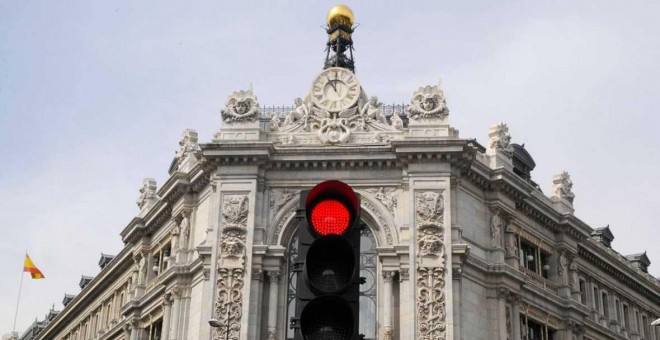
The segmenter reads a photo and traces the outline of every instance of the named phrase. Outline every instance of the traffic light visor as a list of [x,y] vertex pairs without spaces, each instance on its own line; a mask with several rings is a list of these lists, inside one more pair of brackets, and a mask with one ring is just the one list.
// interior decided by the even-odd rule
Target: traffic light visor
[[311,190],[307,197],[305,204],[308,219],[314,232],[320,236],[331,235],[329,234],[341,235],[347,232],[355,220],[359,207],[357,196],[350,186],[340,181],[333,180],[320,183]]

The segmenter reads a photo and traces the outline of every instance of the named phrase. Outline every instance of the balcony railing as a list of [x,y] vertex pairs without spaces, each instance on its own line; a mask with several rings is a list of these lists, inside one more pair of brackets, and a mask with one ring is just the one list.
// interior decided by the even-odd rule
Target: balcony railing
[[528,269],[524,267],[519,267],[520,271],[526,275],[530,282],[539,287],[547,291],[557,294],[557,288],[555,284],[535,272]]

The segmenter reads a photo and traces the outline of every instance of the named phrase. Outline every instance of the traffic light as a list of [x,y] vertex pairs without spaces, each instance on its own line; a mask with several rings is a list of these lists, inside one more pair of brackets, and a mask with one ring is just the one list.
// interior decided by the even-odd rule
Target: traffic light
[[299,227],[296,299],[296,315],[292,322],[296,340],[357,340],[359,323],[359,298],[360,210],[360,198],[347,184],[334,180],[321,182],[312,189],[300,192],[300,208],[298,212]]

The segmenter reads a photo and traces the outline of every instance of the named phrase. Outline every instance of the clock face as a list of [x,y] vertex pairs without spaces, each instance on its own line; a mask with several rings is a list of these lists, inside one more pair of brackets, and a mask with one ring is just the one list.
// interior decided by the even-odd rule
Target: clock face
[[360,95],[360,85],[356,77],[353,73],[346,69],[338,67],[333,67],[325,70],[316,78],[313,84],[311,93],[313,102],[318,106],[330,112],[337,112],[348,108],[354,105],[357,101]]

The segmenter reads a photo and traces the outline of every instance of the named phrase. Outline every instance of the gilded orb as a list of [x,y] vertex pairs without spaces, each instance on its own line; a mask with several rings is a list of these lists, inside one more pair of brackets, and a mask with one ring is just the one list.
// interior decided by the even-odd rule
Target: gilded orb
[[331,8],[327,15],[327,24],[331,27],[336,25],[341,24],[351,27],[354,22],[354,15],[352,11],[348,6],[342,5],[336,5]]

